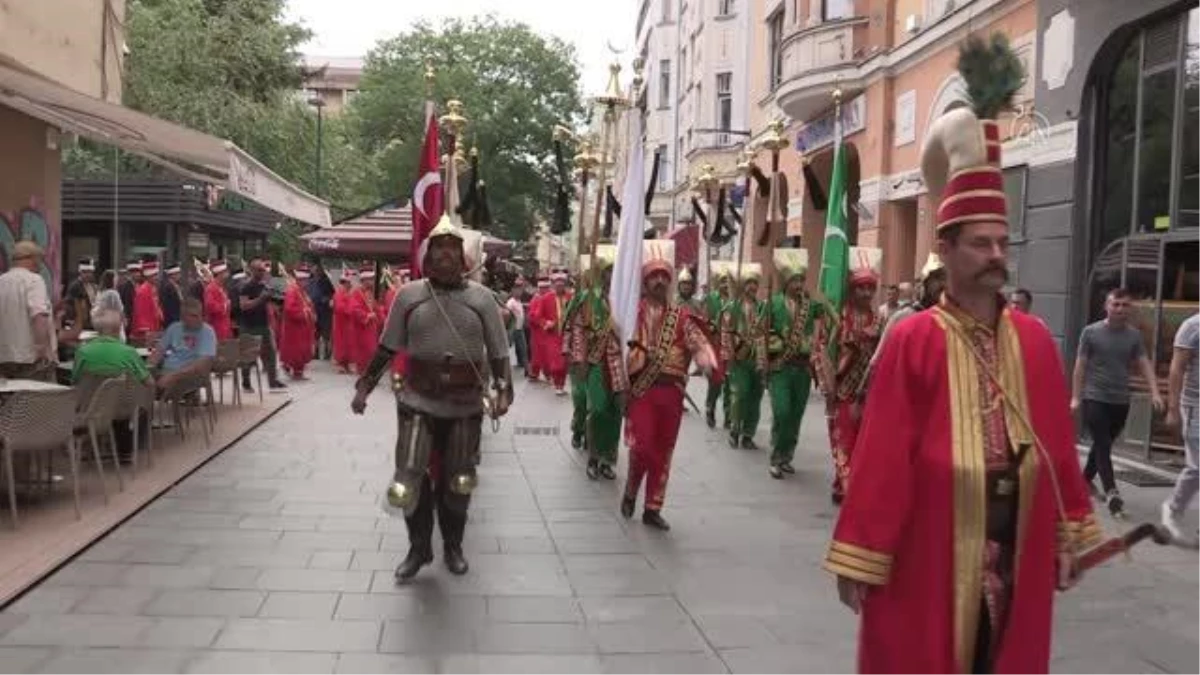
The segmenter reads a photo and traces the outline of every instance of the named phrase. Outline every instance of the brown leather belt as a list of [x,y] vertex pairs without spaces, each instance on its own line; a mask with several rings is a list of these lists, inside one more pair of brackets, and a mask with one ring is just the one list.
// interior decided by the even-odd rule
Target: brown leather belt
[[482,390],[476,368],[482,373],[482,366],[473,366],[470,362],[456,361],[410,359],[408,371],[406,375],[406,385],[421,394],[432,397],[465,402],[479,402]]

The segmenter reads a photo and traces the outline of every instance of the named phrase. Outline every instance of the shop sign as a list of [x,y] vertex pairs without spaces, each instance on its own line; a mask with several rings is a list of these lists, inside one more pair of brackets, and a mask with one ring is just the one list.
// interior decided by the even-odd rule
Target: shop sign
[[335,238],[314,238],[309,240],[309,246],[311,250],[318,251],[335,251],[339,249],[339,240]]
[[[831,112],[803,126],[797,131],[795,146],[797,151],[810,153],[833,144],[835,139],[836,129],[834,113]],[[865,95],[860,95],[841,106],[841,121],[844,138],[865,130],[866,102]]]
[[186,244],[188,249],[205,250],[209,249],[209,235],[204,232],[188,232],[186,238]]

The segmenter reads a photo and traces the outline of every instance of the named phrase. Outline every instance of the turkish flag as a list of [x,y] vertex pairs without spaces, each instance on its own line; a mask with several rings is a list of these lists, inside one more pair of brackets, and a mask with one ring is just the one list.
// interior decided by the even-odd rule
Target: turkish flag
[[422,278],[420,255],[420,248],[443,214],[444,200],[440,170],[439,133],[437,119],[430,113],[427,117],[427,129],[420,159],[417,181],[413,189],[412,202],[412,234],[410,252],[411,279]]

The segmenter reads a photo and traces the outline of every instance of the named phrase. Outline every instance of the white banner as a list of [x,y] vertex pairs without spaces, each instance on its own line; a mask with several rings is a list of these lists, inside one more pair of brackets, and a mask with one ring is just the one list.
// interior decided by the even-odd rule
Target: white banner
[[635,110],[630,117],[630,137],[635,147],[627,154],[628,162],[622,198],[622,211],[616,243],[617,249],[613,268],[610,292],[610,301],[613,321],[620,339],[623,355],[628,356],[628,344],[634,335],[641,292],[641,273],[643,248],[645,187],[644,172],[644,154],[641,150],[641,115]]
[[328,204],[320,199],[285,181],[257,160],[231,142],[226,142],[226,148],[229,164],[227,188],[285,216],[302,222],[320,227],[330,227],[331,219]]

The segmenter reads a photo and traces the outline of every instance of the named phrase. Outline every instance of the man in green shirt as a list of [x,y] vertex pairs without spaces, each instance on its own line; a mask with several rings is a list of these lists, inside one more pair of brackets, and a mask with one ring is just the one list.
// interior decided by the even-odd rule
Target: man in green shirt
[[102,310],[93,316],[93,327],[100,335],[76,349],[72,377],[72,381],[78,383],[84,376],[92,376],[104,378],[119,377],[125,373],[138,382],[150,381],[151,376],[142,357],[138,354],[135,348],[120,341],[119,336],[123,319],[119,313],[111,310]]
[[758,299],[758,292],[762,274],[760,263],[743,263],[740,278],[739,296],[727,304],[721,316],[720,346],[722,363],[728,364],[728,378],[731,382],[732,404],[729,443],[733,448],[758,449],[753,439],[759,422],[766,370],[766,349],[765,338],[766,302]]
[[773,251],[774,265],[779,275],[781,290],[774,293],[768,301],[767,342],[768,370],[767,381],[772,407],[771,451],[769,473],[776,480],[795,472],[792,462],[803,417],[811,389],[810,355],[814,332],[818,320],[829,315],[826,305],[808,294],[805,288],[808,259],[806,250],[799,248],[778,248]]
[[[708,322],[708,336],[714,344],[719,342],[721,319],[722,314],[732,298],[732,285],[733,267],[728,261],[712,261],[710,270],[715,288],[707,293],[704,299],[704,307]],[[719,385],[710,378],[706,398],[706,422],[709,428],[715,428],[716,424],[715,410],[718,399],[722,400],[724,426],[727,430],[731,425],[731,380],[727,376]]]

